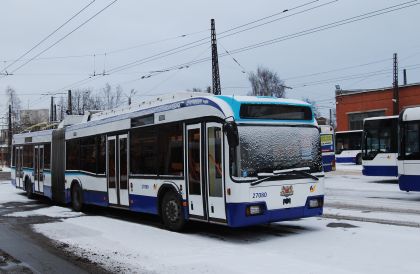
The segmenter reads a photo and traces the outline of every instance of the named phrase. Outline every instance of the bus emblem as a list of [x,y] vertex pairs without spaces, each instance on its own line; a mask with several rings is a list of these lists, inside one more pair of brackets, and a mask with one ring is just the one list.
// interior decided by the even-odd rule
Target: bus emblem
[[292,185],[288,186],[282,186],[281,195],[281,196],[285,196],[286,197],[290,196],[294,194],[293,187]]
[[310,185],[310,192],[312,193],[316,191],[316,185],[312,185],[311,187]]

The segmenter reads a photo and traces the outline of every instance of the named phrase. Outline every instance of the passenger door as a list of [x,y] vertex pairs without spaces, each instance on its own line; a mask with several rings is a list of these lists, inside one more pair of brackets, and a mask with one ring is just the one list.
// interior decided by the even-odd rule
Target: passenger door
[[195,124],[193,125],[188,125],[186,131],[186,143],[187,153],[186,157],[187,167],[187,177],[188,193],[189,209],[189,213],[195,217],[202,218],[207,218],[204,214],[203,187],[202,164],[202,149],[201,124]]
[[14,155],[16,163],[16,168],[15,173],[16,183],[17,187],[22,188],[23,186],[22,177],[22,173],[23,155],[22,153],[23,147],[16,147],[15,150],[15,155]]
[[34,146],[34,173],[35,191],[38,192],[43,193],[44,173],[43,175],[44,163],[44,146],[42,145],[37,145],[39,146]]
[[129,204],[128,181],[128,137],[126,133],[121,135],[113,136],[108,136],[107,141],[107,171],[108,191],[108,195],[109,203],[113,205],[128,206]]
[[223,169],[223,138],[222,125],[218,123],[206,123],[206,151],[207,165],[206,169],[207,177],[208,213],[209,218],[216,220],[221,221],[226,219],[224,182]]
[[188,125],[186,130],[187,162],[187,176],[188,192],[189,212],[192,217],[207,220],[219,222],[225,222],[226,218],[225,205],[225,198],[223,168],[223,136],[221,123],[208,123],[206,124],[200,124]]

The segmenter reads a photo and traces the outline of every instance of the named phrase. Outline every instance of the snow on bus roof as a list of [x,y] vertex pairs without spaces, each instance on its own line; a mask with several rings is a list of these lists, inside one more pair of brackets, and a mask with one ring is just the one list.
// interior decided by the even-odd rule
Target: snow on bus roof
[[364,121],[377,120],[392,119],[400,117],[398,115],[394,115],[392,116],[387,116],[373,117],[365,118]]

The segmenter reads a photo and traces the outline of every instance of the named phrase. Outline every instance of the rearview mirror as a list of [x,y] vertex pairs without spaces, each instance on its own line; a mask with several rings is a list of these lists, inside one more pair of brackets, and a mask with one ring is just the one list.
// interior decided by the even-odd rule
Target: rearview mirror
[[235,122],[233,121],[229,121],[231,122],[226,122],[223,127],[223,128],[226,133],[228,141],[230,147],[237,147],[239,144],[239,138],[237,126]]

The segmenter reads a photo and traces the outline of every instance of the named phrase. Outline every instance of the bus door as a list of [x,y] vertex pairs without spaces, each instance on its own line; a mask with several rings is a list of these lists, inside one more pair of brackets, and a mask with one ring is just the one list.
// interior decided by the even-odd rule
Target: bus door
[[226,221],[225,198],[223,168],[223,142],[222,125],[217,123],[206,123],[206,156],[207,190],[208,212],[209,218],[218,221]]
[[44,167],[44,145],[34,146],[34,175],[35,191],[38,192],[43,192],[44,177],[43,171]]
[[16,183],[17,187],[23,188],[23,181],[22,177],[23,173],[22,167],[23,161],[23,147],[16,147],[15,149],[15,153],[14,157],[15,157],[16,168],[15,173]]
[[107,171],[108,191],[108,195],[109,203],[114,205],[129,206],[128,179],[128,137],[127,133],[122,135],[114,136],[108,136],[107,143]]
[[187,176],[189,208],[190,215],[197,218],[214,221],[223,221],[226,219],[224,194],[224,188],[222,155],[223,147],[222,143],[223,137],[221,124],[215,123],[207,123],[203,128],[201,124],[189,125],[187,127],[186,141],[187,149]]

